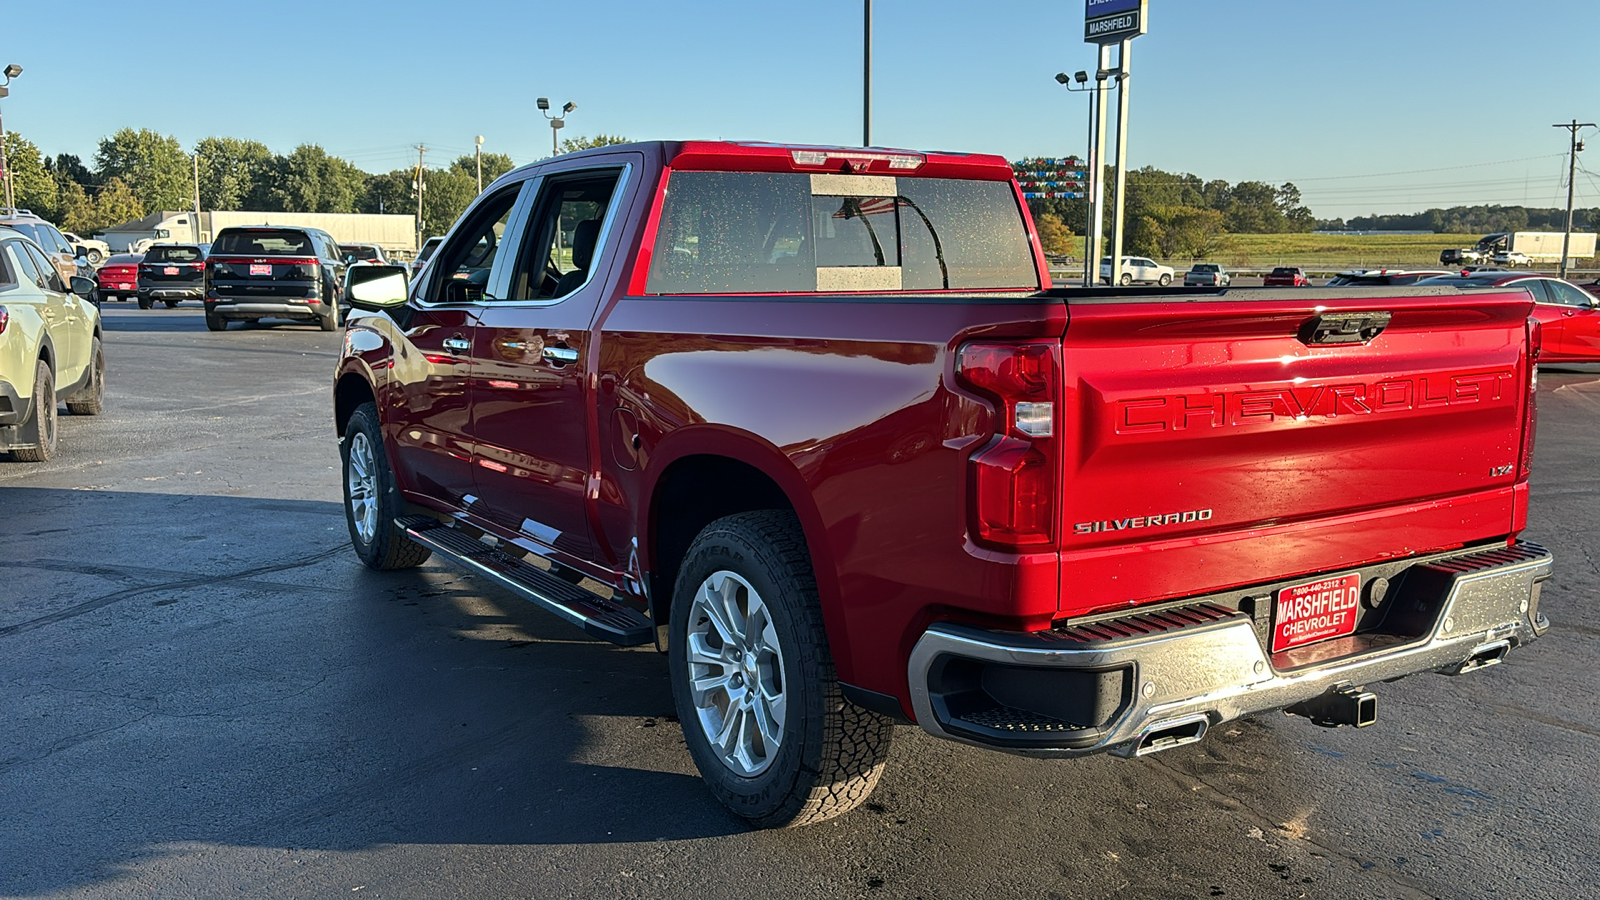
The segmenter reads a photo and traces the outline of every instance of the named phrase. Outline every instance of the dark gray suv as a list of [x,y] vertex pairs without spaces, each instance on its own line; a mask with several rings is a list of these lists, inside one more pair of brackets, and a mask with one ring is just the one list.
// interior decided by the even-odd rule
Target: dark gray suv
[[333,331],[341,325],[340,297],[346,266],[338,243],[325,231],[301,227],[255,226],[225,228],[216,235],[205,263],[204,302],[207,328],[222,332],[234,319],[252,323],[268,318],[317,323],[324,331]]

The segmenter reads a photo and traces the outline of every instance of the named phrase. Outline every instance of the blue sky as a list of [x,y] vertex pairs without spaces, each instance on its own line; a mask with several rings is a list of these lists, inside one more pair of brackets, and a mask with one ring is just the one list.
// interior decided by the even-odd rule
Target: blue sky
[[[81,25],[64,27],[57,3],[13,1],[5,4],[0,61],[26,67],[1,106],[5,123],[52,153],[76,153],[90,161],[99,138],[125,126],[154,128],[189,145],[210,134],[259,139],[280,153],[310,141],[375,173],[410,164],[421,142],[435,163],[472,153],[473,137],[523,163],[548,153],[550,132],[534,98],[577,102],[564,136],[610,133],[637,139],[716,138],[850,144],[861,137],[861,1],[650,3],[625,0],[498,2],[163,3],[81,2],[72,7]],[[1564,205],[1566,134],[1551,123],[1600,120],[1600,73],[1593,41],[1600,32],[1600,0],[1542,0],[1512,4],[1473,0],[1150,0],[1150,33],[1133,42],[1129,164],[1196,173],[1205,179],[1295,181],[1316,214],[1324,218],[1472,203]],[[1056,156],[1085,151],[1087,100],[1055,85],[1055,72],[1094,68],[1094,50],[1081,42],[1083,3],[875,0],[873,143],[888,146]],[[1600,206],[1600,139],[1592,143],[1577,179],[1579,205]]]

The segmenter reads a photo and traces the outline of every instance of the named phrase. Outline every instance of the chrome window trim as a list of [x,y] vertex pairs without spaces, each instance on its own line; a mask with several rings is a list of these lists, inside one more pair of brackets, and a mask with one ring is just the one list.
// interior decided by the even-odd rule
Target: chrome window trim
[[[543,179],[548,180],[562,176],[596,170],[621,169],[599,233],[596,239],[596,247],[585,280],[571,291],[561,297],[538,300],[497,300],[478,301],[484,305],[491,305],[497,308],[542,308],[557,305],[581,293],[594,279],[596,272],[595,262],[599,260],[607,246],[624,191],[628,184],[634,167],[632,162],[611,163],[544,174]],[[527,219],[531,219],[531,208]]]

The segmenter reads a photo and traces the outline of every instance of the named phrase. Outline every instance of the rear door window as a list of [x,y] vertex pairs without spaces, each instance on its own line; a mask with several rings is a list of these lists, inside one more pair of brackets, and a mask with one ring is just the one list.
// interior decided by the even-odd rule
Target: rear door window
[[31,258],[39,274],[38,283],[41,288],[58,292],[64,292],[65,288],[62,283],[61,278],[53,263],[35,246],[24,244],[23,247]]
[[1010,182],[900,177],[682,171],[671,173],[645,288],[651,294],[789,293],[823,291],[897,291],[959,289],[1036,289],[1039,283],[1031,248]]

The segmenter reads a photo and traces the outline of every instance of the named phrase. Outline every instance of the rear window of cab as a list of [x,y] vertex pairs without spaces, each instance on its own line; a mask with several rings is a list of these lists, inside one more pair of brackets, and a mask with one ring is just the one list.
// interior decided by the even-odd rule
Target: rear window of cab
[[1010,182],[888,176],[704,171],[673,171],[660,215],[646,286],[650,294],[708,294],[973,290],[1035,290],[1040,282],[1024,221]]

